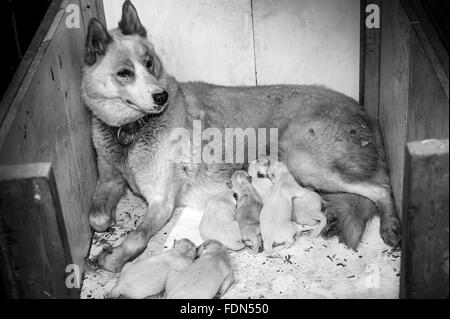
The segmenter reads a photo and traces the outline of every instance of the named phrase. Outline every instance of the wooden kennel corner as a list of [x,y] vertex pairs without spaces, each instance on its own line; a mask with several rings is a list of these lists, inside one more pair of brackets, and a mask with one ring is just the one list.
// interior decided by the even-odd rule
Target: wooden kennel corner
[[448,138],[449,134],[449,84],[448,79],[449,69],[448,46],[434,20],[442,18],[443,11],[430,10],[431,1],[426,0],[362,0],[362,22],[365,17],[365,7],[370,4],[377,4],[381,9],[381,29],[366,29],[362,23],[362,65],[361,89],[365,107],[372,119],[378,122],[382,132],[386,154],[388,160],[392,187],[397,209],[403,222],[402,259],[400,294],[402,298],[449,298],[449,221],[448,217],[449,211]]
[[[1,100],[0,115],[0,235],[1,254],[0,258],[3,292],[6,297],[48,298],[63,297],[75,297],[80,294],[78,289],[68,289],[65,285],[66,265],[77,264],[83,272],[84,259],[88,254],[91,237],[91,231],[87,217],[97,178],[95,156],[91,141],[89,115],[80,98],[81,67],[87,23],[92,16],[104,21],[103,2],[96,0],[53,0],[5,95]],[[80,7],[81,19],[80,28],[66,28],[67,7],[70,3]]]
[[[99,0],[54,0],[1,102],[0,109],[0,285],[0,295],[12,298],[31,298],[78,297],[79,289],[68,289],[65,284],[66,266],[72,264],[82,266],[89,249],[91,234],[87,216],[97,178],[95,159],[90,137],[89,115],[80,98],[81,63],[87,23],[90,17],[96,17],[104,22],[103,2]],[[361,45],[360,100],[373,120],[379,124],[383,135],[396,207],[403,219],[402,265],[400,285],[401,298],[448,298],[448,210],[448,115],[448,53],[425,6],[429,0],[361,0]],[[381,29],[369,29],[365,28],[366,7],[370,4],[377,4],[381,10]],[[80,28],[68,29],[65,24],[66,8],[70,3],[81,7],[82,21]]]

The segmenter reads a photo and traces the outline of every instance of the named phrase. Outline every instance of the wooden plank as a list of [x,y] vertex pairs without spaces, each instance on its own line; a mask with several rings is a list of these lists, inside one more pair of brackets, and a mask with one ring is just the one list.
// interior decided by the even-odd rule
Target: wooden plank
[[428,54],[425,50],[421,42],[418,38],[415,31],[412,38],[411,47],[410,86],[409,91],[408,126],[407,141],[413,141],[433,138],[448,139],[449,135],[449,101],[444,89],[436,73]]
[[359,96],[360,20],[360,0],[327,1],[323,0],[287,0],[283,1],[269,0],[253,1],[254,32],[255,38],[255,51],[258,85],[275,84],[318,84],[327,86],[358,100]]
[[380,77],[380,96],[379,119],[384,138],[386,152],[389,162],[391,181],[397,208],[399,212],[403,207],[402,203],[404,172],[405,145],[409,141],[420,140],[430,138],[448,138],[448,81],[445,81],[444,70],[437,58],[433,48],[423,29],[422,23],[416,19],[414,14],[409,13],[409,17],[400,0],[383,1],[381,38]]
[[361,0],[361,12],[362,16],[361,27],[361,32],[363,35],[363,39],[361,47],[362,64],[361,71],[362,84],[360,90],[360,104],[363,104],[365,109],[369,116],[374,122],[378,122],[379,116],[379,100],[380,60],[381,28],[367,28],[365,22],[367,15],[365,11],[366,7],[372,4],[377,5],[382,11],[381,4],[381,0]]
[[449,298],[449,139],[445,140],[430,140],[407,143],[405,186],[405,205],[403,221],[402,260],[401,281],[401,298]]
[[72,263],[62,213],[55,181],[50,162],[17,166],[0,166],[0,243],[2,252],[0,256],[2,267],[2,279],[8,281],[1,283],[7,286],[6,297],[15,298],[71,298],[79,296],[79,289],[68,289],[65,284],[66,266]]
[[[90,245],[91,231],[87,217],[97,177],[94,152],[92,147],[90,134],[89,113],[81,102],[79,86],[81,82],[81,65],[84,47],[85,27],[68,29],[65,24],[65,7],[61,7],[63,15],[54,21],[57,25],[48,41],[45,50],[35,66],[34,75],[27,86],[21,87],[21,95],[16,97],[15,103],[8,114],[8,125],[4,124],[0,129],[0,164],[7,165],[35,162],[51,162],[55,173],[71,252],[74,262],[82,267]],[[71,0],[71,3],[77,4],[78,0]]]
[[[203,81],[223,85],[256,85],[255,74],[251,11],[250,0],[234,0],[220,1],[198,0],[132,0],[147,31],[168,73],[176,77],[180,81]],[[121,8],[124,0],[110,0],[105,3],[105,12],[108,28],[116,28],[121,17]]]
[[101,21],[105,26],[106,24],[106,20],[104,6],[103,0],[95,0],[95,2],[97,13],[97,19]]
[[105,17],[104,13],[103,0],[79,0],[79,4],[81,9],[84,28],[86,31],[90,19],[95,17],[95,18],[99,19],[102,23],[105,23]]
[[401,212],[402,206],[404,163],[404,152],[407,139],[407,126],[409,87],[411,29],[407,15],[402,8],[399,0],[382,1],[381,22],[380,80],[379,121],[383,136],[386,155],[389,163],[391,183],[398,212]]
[[43,41],[48,31],[52,24],[55,17],[60,10],[62,0],[53,0],[50,5],[37,31],[32,40],[15,73],[6,91],[0,101],[0,127],[3,126],[3,122],[11,106],[14,106],[14,99],[19,92],[19,88],[23,86],[27,86],[32,77],[35,70],[34,65],[38,64],[47,44],[47,43]]
[[[448,39],[444,39],[439,36],[435,21],[432,21],[432,17],[426,11],[423,5],[423,0],[402,0],[402,4],[410,20],[414,22],[412,26],[427,55],[431,65],[445,92],[448,100],[449,96],[449,61],[448,50],[443,41],[448,41]],[[440,5],[445,9],[445,4]]]

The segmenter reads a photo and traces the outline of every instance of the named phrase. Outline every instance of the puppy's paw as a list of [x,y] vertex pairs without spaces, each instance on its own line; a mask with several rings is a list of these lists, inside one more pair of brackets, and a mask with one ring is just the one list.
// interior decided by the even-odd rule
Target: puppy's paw
[[94,201],[92,205],[90,210],[89,217],[90,224],[93,229],[98,232],[104,232],[108,230],[108,229],[116,224],[115,218],[113,210],[109,209],[106,201]]
[[245,246],[249,248],[252,253],[255,254],[260,253],[262,250],[262,241],[260,237],[261,236],[255,235],[251,240],[250,238],[244,239]]
[[401,223],[397,216],[382,216],[380,222],[380,234],[384,242],[391,247],[396,248],[400,246],[401,239],[402,229]]
[[247,226],[242,228],[241,232],[243,241],[246,247],[248,247],[252,253],[256,254],[262,251],[262,241],[259,226],[255,225],[250,225],[252,226]]

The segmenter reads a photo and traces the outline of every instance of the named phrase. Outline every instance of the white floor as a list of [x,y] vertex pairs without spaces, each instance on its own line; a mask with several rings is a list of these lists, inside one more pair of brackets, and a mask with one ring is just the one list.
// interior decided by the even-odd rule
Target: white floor
[[[383,243],[379,235],[379,220],[375,218],[367,228],[364,240],[357,252],[349,250],[335,238],[331,240],[325,240],[321,238],[311,239],[302,236],[291,248],[270,256],[264,254],[252,255],[246,251],[230,253],[231,259],[235,273],[236,282],[223,298],[386,298],[398,298],[399,290],[400,252],[392,250]],[[91,258],[100,252],[104,244],[118,245],[130,230],[134,229],[141,219],[145,210],[144,201],[128,193],[119,204],[117,211],[117,223],[113,233],[95,234],[91,250]],[[113,287],[118,275],[101,270],[87,270],[81,294],[81,298],[102,298]],[[144,253],[139,258],[163,251],[166,240],[181,212],[176,212],[169,224],[153,237]]]

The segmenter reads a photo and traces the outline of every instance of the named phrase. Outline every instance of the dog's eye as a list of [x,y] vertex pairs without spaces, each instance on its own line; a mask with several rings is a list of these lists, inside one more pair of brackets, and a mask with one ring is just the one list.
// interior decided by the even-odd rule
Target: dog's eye
[[131,78],[133,76],[133,72],[127,69],[122,69],[124,70],[121,70],[117,72],[117,76],[123,78]]
[[145,65],[147,69],[151,69],[153,65],[153,60],[151,58],[147,58],[145,62]]

